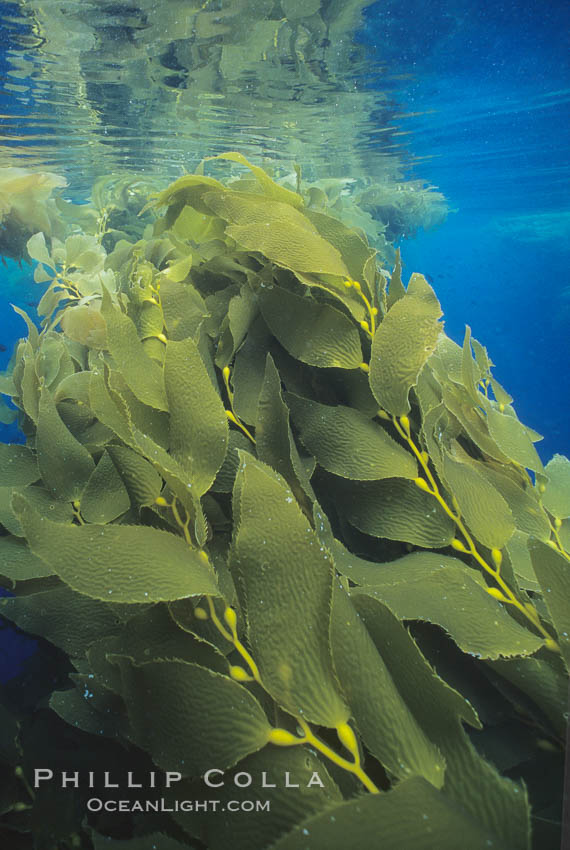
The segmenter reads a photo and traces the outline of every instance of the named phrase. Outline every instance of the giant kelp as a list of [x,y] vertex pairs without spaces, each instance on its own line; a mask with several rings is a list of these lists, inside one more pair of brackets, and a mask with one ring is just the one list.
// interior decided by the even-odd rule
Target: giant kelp
[[[16,404],[27,445],[2,445],[0,572],[15,595],[3,603],[3,616],[57,648],[59,678],[40,689],[34,713],[14,697],[5,704],[3,772],[7,779],[1,829],[27,847],[58,840],[99,848],[111,834],[126,847],[290,848],[371,847],[505,848],[530,847],[529,785],[534,809],[536,846],[546,847],[557,801],[536,792],[535,775],[560,763],[565,725],[569,636],[570,461],[558,455],[544,467],[533,445],[539,436],[518,420],[510,397],[495,378],[487,351],[467,330],[461,347],[444,334],[438,297],[420,273],[403,286],[400,257],[389,275],[361,231],[311,207],[311,190],[292,190],[233,152],[155,193],[141,215],[155,214],[154,225],[137,242],[125,238],[135,225],[105,241],[108,223],[62,242],[38,232],[27,243],[46,288],[41,332],[30,322],[0,388]],[[85,770],[178,771],[184,778],[168,798],[221,799],[221,808],[145,816],[135,809],[119,824],[84,809],[93,789],[25,790],[35,763]],[[229,160],[248,169],[238,181],[228,182],[205,173]],[[270,801],[271,812],[229,812],[229,801]],[[199,779],[210,767],[226,772],[226,784],[213,794]],[[236,772],[254,777],[251,787],[231,784]],[[66,741],[81,753],[55,757]]]
[[55,201],[51,196],[53,190],[67,185],[65,178],[50,172],[31,172],[25,169],[16,167],[0,168],[0,257],[8,256],[20,261],[25,254],[26,242],[32,234],[41,231],[48,235],[60,233],[60,221]]

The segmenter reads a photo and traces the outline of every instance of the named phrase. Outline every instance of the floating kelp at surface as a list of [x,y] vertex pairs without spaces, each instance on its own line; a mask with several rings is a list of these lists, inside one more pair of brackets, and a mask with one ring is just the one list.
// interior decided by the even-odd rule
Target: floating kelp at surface
[[[121,167],[172,174],[190,158],[224,150],[241,137],[252,155],[292,161],[303,153],[305,161],[322,163],[321,148],[326,144],[342,174],[371,173],[369,160],[364,170],[358,149],[378,126],[379,113],[387,125],[394,111],[388,97],[356,84],[363,65],[370,72],[363,48],[352,39],[368,0],[307,2],[251,0],[221,0],[215,3],[145,0],[121,9],[114,5],[67,0],[17,3],[12,14],[20,13],[21,32],[16,32],[8,56],[14,98],[31,100],[42,117],[43,143],[35,148],[32,133],[25,134],[27,158],[61,164],[61,148],[47,144],[54,122],[65,131],[69,144],[79,146],[79,156],[64,164],[72,171],[80,158],[82,171],[94,175]],[[23,114],[17,126],[9,125],[4,144],[9,152],[19,153],[27,114]],[[398,168],[398,157],[390,155],[376,158],[383,175]]]
[[[27,844],[57,838],[99,848],[115,833],[110,817],[85,811],[94,789],[40,786],[31,798],[13,777],[14,766],[51,765],[66,741],[59,769],[105,771],[178,771],[184,778],[173,790],[138,794],[188,800],[248,800],[253,809],[170,810],[144,817],[130,788],[120,790],[133,804],[120,827],[125,846],[240,848],[368,847],[377,839],[394,848],[522,848],[547,846],[543,823],[558,816],[532,784],[547,764],[556,779],[564,744],[569,638],[570,461],[557,454],[544,468],[533,445],[539,436],[518,420],[509,395],[496,380],[486,349],[466,331],[462,347],[445,336],[438,297],[420,273],[403,286],[399,255],[390,275],[363,233],[311,205],[311,193],[274,180],[235,152],[223,157],[248,169],[233,183],[210,176],[211,162],[155,194],[138,214],[149,217],[142,239],[128,240],[138,225],[127,203],[123,233],[109,236],[107,219],[92,232],[59,239],[38,231],[27,242],[38,280],[48,284],[41,302],[42,331],[30,321],[0,388],[15,403],[27,444],[0,446],[0,575],[14,593],[0,608],[7,619],[50,643],[62,674],[25,707],[15,691],[4,701],[1,769],[7,780],[0,829],[7,841],[17,832]],[[226,772],[225,785],[214,793],[200,778],[210,768]],[[236,773],[253,777],[242,789]],[[254,810],[269,799],[270,811]]]
[[[369,51],[355,36],[370,0],[295,2],[291,1],[227,0],[194,4],[175,0],[143,0],[120,9],[114,4],[72,0],[22,0],[13,5],[7,59],[15,117],[5,120],[5,135],[0,146],[0,160],[63,172],[81,195],[104,173],[139,172],[138,184],[155,179],[172,180],[186,168],[193,169],[203,156],[236,147],[268,168],[290,168],[293,161],[302,164],[306,179],[315,183],[314,198],[325,192],[332,208],[342,192],[345,217],[352,197],[353,225],[386,233],[388,241],[441,220],[448,210],[441,194],[418,179],[409,179],[410,155],[401,138],[407,135],[392,78],[383,55],[384,45]],[[116,212],[110,225],[117,229],[137,222]],[[370,206],[363,198],[370,188],[377,197]]]
[[55,202],[51,197],[53,190],[67,186],[67,181],[60,175],[44,172],[31,172],[21,168],[11,167],[0,169],[0,256],[6,256],[20,260],[25,254],[25,244],[29,237],[40,230],[48,236],[62,232]]
[[[155,177],[130,174],[101,176],[94,182],[88,203],[74,203],[54,193],[67,185],[66,179],[58,175],[17,168],[0,168],[0,256],[22,260],[35,259],[54,270],[56,265],[72,268],[87,235],[96,238],[99,255],[102,249],[110,253],[119,240],[135,242],[143,237],[147,226],[153,224],[155,216],[145,208],[149,194],[159,192],[165,182]],[[311,182],[303,181],[302,202],[313,214],[323,213],[328,217],[334,217],[363,234],[386,263],[394,258],[394,245],[399,239],[413,235],[420,228],[429,229],[442,223],[448,212],[444,195],[418,181],[378,184],[366,179],[328,178]],[[286,196],[297,188],[301,178],[301,170],[297,165],[295,173],[289,174],[281,170],[276,189]],[[231,182],[249,192],[255,191],[256,181],[236,174]],[[84,238],[72,240],[72,255],[68,257],[60,241],[73,236]],[[35,275],[36,282],[45,282],[45,269],[39,268]],[[36,236],[26,251],[26,244],[31,234]],[[230,158],[232,162],[243,164],[237,155]],[[50,236],[57,240],[53,245]]]

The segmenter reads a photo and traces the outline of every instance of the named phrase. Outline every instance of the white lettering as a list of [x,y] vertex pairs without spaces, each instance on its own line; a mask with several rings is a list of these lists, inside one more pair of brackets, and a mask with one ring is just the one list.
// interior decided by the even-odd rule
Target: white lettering
[[118,783],[111,783],[110,780],[110,772],[106,771],[105,770],[104,777],[105,777],[104,786],[106,788],[119,788],[119,787]]
[[63,770],[61,777],[61,787],[65,788],[69,786],[76,788],[80,787],[79,786],[79,772],[77,771],[69,774]]
[[179,782],[182,778],[181,773],[177,772],[172,772],[166,771],[166,777],[165,784],[167,788],[170,788],[173,782]]
[[318,785],[319,787],[324,788],[324,784],[321,779],[318,773],[317,772],[313,772],[311,778],[307,784],[307,787],[310,787],[314,785]]
[[141,788],[143,787],[141,783],[135,783],[133,780],[133,772],[129,771],[128,774],[128,787],[131,788]]
[[[249,773],[241,772],[234,775],[234,784],[239,787],[243,788],[244,787],[249,787],[252,782],[252,777]],[[245,778],[245,780],[240,780],[241,776]]]
[[39,788],[39,781],[49,780],[53,778],[53,771],[50,769],[34,769],[34,788]]
[[267,788],[275,788],[276,784],[275,783],[271,783],[267,781],[267,774],[266,772],[262,772],[262,786],[260,787]]
[[217,783],[213,782],[210,778],[213,774],[217,774],[223,777],[224,775],[224,771],[217,769],[209,769],[204,775],[204,783],[210,787],[221,787],[225,784],[223,780]]
[[299,784],[294,783],[290,783],[290,774],[289,772],[285,772],[285,787],[288,788],[300,788]]

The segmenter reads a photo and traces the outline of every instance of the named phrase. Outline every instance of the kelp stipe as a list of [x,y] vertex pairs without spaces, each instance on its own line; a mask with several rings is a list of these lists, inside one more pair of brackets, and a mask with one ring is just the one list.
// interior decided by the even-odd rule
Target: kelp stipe
[[[72,813],[59,829],[60,840],[99,848],[112,827],[94,813],[83,819],[91,788],[36,789],[31,795],[13,773],[16,766],[29,785],[34,765],[47,763],[66,740],[81,751],[63,769],[179,772],[184,779],[166,797],[204,802],[198,813],[172,807],[152,819],[131,807],[124,846],[184,847],[199,839],[207,848],[298,848],[391,846],[528,848],[531,814],[524,782],[546,762],[560,764],[565,727],[569,633],[570,461],[558,455],[544,468],[532,444],[539,437],[517,419],[510,397],[494,377],[486,350],[467,330],[462,348],[444,335],[438,297],[420,273],[403,285],[399,254],[390,276],[362,234],[310,205],[312,194],[282,186],[235,152],[219,158],[248,168],[252,176],[228,183],[199,173],[185,176],[127,214],[122,234],[111,234],[109,209],[95,216],[90,233],[60,239],[33,233],[27,247],[52,279],[42,300],[43,330],[30,326],[0,387],[16,403],[27,446],[1,446],[0,571],[16,595],[1,604],[4,616],[56,647],[68,678],[41,690],[33,725],[15,699],[5,706],[5,771],[11,795],[4,808],[5,829],[54,834],[50,817],[35,825],[49,798],[54,817],[73,798]],[[135,216],[137,211],[155,223],[141,234]],[[233,799],[254,807],[232,814],[226,806]],[[200,779],[213,769],[215,791]],[[509,757],[492,744],[499,733]]]

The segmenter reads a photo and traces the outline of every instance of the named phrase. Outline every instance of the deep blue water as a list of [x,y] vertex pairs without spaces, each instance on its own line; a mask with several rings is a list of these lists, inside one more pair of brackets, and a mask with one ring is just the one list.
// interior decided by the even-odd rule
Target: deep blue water
[[410,134],[409,153],[415,160],[414,172],[439,187],[455,211],[437,231],[421,233],[401,245],[406,272],[419,271],[429,274],[444,309],[448,334],[461,343],[466,323],[488,350],[496,366],[495,375],[511,393],[520,419],[545,436],[537,448],[545,461],[556,451],[570,456],[568,368],[570,361],[570,195],[568,154],[570,119],[570,8],[567,3],[526,0],[483,4],[474,0],[386,1],[368,7],[362,41],[377,48],[392,75],[413,74],[413,78],[395,93],[404,112],[423,113],[401,121]]

